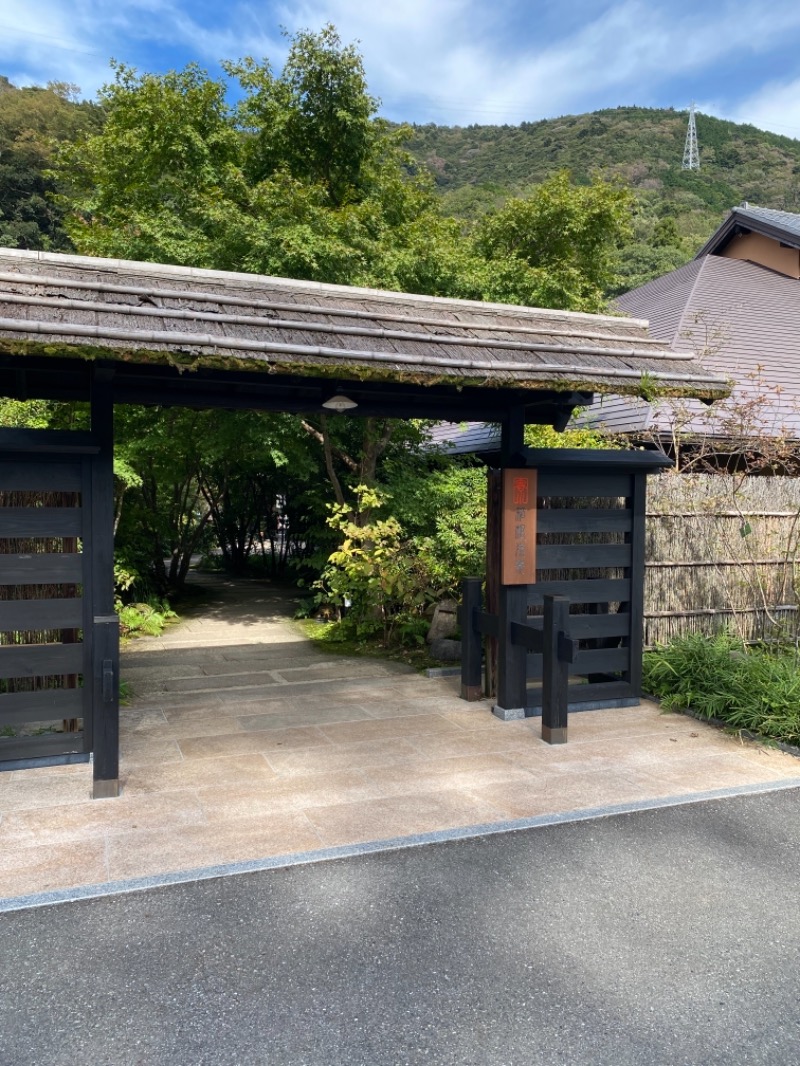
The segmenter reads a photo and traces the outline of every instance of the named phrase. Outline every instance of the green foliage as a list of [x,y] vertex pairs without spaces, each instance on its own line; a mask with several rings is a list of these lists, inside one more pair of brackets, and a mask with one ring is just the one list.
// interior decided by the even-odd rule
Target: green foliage
[[424,561],[403,538],[402,526],[394,516],[382,517],[375,514],[388,500],[384,493],[363,485],[356,488],[359,512],[372,514],[370,522],[358,524],[352,518],[350,508],[344,505],[332,505],[328,525],[342,538],[339,548],[331,554],[327,564],[314,587],[319,590],[319,600],[346,609],[342,629],[357,636],[380,633],[385,647],[396,641],[421,643],[427,626],[422,613],[431,601],[429,574]]
[[659,387],[657,379],[651,374],[646,371],[641,374],[639,384],[639,396],[649,403],[653,402],[660,396]]
[[290,39],[289,56],[280,74],[250,59],[227,65],[228,75],[239,79],[244,94],[235,109],[227,105],[228,82],[212,80],[196,66],[158,77],[115,65],[116,81],[101,92],[98,104],[78,102],[74,85],[16,89],[4,81],[0,95],[0,242],[15,247],[71,249],[61,216],[68,209],[71,236],[82,251],[467,297],[569,306],[586,297],[567,270],[551,281],[521,256],[494,255],[492,269],[469,238],[469,227],[567,169],[579,186],[589,186],[592,174],[630,187],[637,198],[633,234],[621,248],[621,263],[604,294],[614,295],[686,262],[720,222],[724,212],[742,199],[791,211],[800,207],[800,144],[795,140],[702,115],[697,117],[703,169],[692,173],[680,170],[687,116],[679,111],[625,107],[513,126],[392,127],[377,118],[359,54],[329,26],[317,34],[301,32]]
[[425,570],[431,596],[459,598],[462,578],[483,573],[485,569],[486,505],[486,473],[483,467],[454,465],[449,463],[438,470],[429,470],[430,458],[427,466],[417,470],[407,467],[392,471],[387,480],[387,488],[392,500],[392,509],[409,538],[409,549],[425,562]]
[[418,231],[421,218],[437,216],[430,180],[400,147],[407,132],[392,129],[375,117],[376,101],[367,93],[361,60],[353,46],[343,46],[332,26],[318,34],[300,33],[291,38],[288,58],[280,75],[250,59],[225,65],[228,73],[239,79],[244,95],[234,110],[226,104],[226,83],[213,80],[196,66],[164,75],[138,74],[122,65],[115,66],[116,81],[100,91],[106,122],[102,131],[61,149],[54,169],[64,189],[62,203],[69,206],[68,227],[75,244],[82,252],[355,284],[389,284],[394,276],[393,252],[421,242]]
[[297,615],[296,625],[307,638],[313,641],[322,652],[328,656],[332,654],[348,656],[371,657],[400,662],[420,670],[440,665],[440,661],[435,659],[430,655],[427,644],[396,644],[386,648],[380,640],[366,636],[358,637],[351,631],[343,630],[343,622],[328,622],[315,618],[307,618]]
[[76,88],[53,82],[46,89],[34,88],[17,89],[5,81],[0,97],[0,244],[9,247],[63,251],[71,251],[71,245],[62,223],[62,210],[51,200],[57,186],[47,172],[52,160],[54,144],[73,141],[84,132],[97,128],[102,120],[100,109],[91,103],[75,103]]
[[742,199],[796,211],[799,200],[795,168],[800,162],[800,141],[702,114],[696,117],[702,164],[700,172],[683,172],[681,168],[688,113],[674,110],[622,106],[595,112],[506,126],[439,127],[434,125],[416,126],[410,147],[416,158],[430,165],[438,186],[449,199],[452,190],[472,189],[472,200],[484,189],[513,195],[526,186],[547,180],[557,170],[568,169],[584,184],[592,173],[619,179],[635,189],[664,196],[665,186],[671,190],[664,199],[685,198],[690,211],[702,210],[709,194],[697,191],[708,180],[727,185],[725,210]]
[[120,633],[123,638],[127,638],[139,636],[159,636],[169,622],[177,619],[178,615],[166,603],[152,603],[136,602],[120,606],[118,611],[120,622]]
[[683,637],[644,655],[644,689],[659,698],[667,709],[691,709],[704,717],[721,719],[731,727],[792,744],[800,744],[800,670],[795,649],[749,648],[731,634],[722,633],[713,638],[697,635]]
[[[601,180],[585,186],[572,185],[568,172],[562,171],[533,189],[525,198],[511,198],[496,212],[482,217],[476,232],[476,246],[490,261],[505,260],[528,268],[530,295],[541,294],[530,302],[544,306],[568,307],[577,310],[598,311],[603,305],[603,292],[615,281],[615,265],[618,246],[631,234],[631,193],[619,186]],[[508,299],[501,290],[497,299]]]
[[524,432],[524,442],[527,447],[538,448],[550,448],[602,450],[619,446],[626,448],[626,444],[618,445],[613,437],[593,429],[568,426],[563,432],[558,432],[550,425],[526,425]]
[[657,245],[644,242],[626,244],[621,253],[621,261],[618,268],[616,280],[610,284],[607,291],[609,296],[616,296],[642,285],[655,278],[671,272],[687,262],[688,254],[681,246],[669,245]]
[[77,249],[92,255],[123,255],[134,259],[163,261],[209,267],[231,265],[232,248],[239,235],[235,219],[248,196],[239,170],[242,147],[225,100],[226,84],[211,79],[195,65],[163,75],[139,74],[121,64],[113,64],[117,80],[100,90],[100,102],[106,119],[102,130],[60,147],[53,170],[63,189],[60,205],[70,209],[65,222]]
[[344,45],[332,25],[315,34],[303,31],[291,37],[288,56],[280,74],[250,58],[225,65],[226,73],[239,81],[243,95],[234,109],[226,103],[226,82],[212,79],[196,65],[163,75],[142,74],[115,64],[115,81],[100,92],[105,127],[60,149],[52,172],[60,184],[68,231],[79,252],[244,271],[447,296],[587,310],[600,308],[603,288],[614,279],[614,249],[626,232],[629,198],[624,191],[606,182],[574,187],[564,172],[486,217],[473,234],[442,212],[431,175],[404,148],[412,130],[390,125],[376,116],[377,102],[368,92],[361,57],[352,45]]
[[[309,529],[315,519],[320,522],[324,504],[313,490],[322,476],[313,445],[296,421],[287,416],[250,412],[196,411],[176,408],[148,409],[129,406],[118,409],[116,428],[117,474],[128,470],[128,481],[117,533],[117,556],[122,565],[141,576],[137,589],[162,597],[183,587],[193,555],[207,551],[215,542],[222,552],[225,569],[242,574],[253,551],[272,547],[271,561],[276,571],[288,563],[285,541],[279,543],[277,522],[284,514],[309,548],[314,541]],[[124,487],[118,479],[118,497]]]
[[6,398],[0,398],[0,426],[7,428],[86,430],[89,424],[88,411],[88,404],[68,402],[64,403],[44,400],[17,400]]
[[[492,207],[567,168],[579,184],[587,184],[593,174],[633,189],[637,204],[634,234],[621,250],[622,279],[609,287],[608,294],[624,291],[688,261],[722,221],[725,212],[743,200],[791,211],[800,210],[800,141],[703,115],[697,118],[702,170],[685,173],[681,167],[687,119],[686,113],[665,109],[621,107],[582,115],[561,117],[513,126],[415,127],[409,149],[433,171],[445,212],[467,221],[480,219]],[[678,233],[658,226],[664,217],[673,218]],[[668,254],[651,255],[657,249],[664,249]]]
[[247,176],[253,185],[283,170],[299,183],[324,189],[334,207],[361,200],[368,184],[369,173],[385,135],[383,126],[373,121],[379,102],[369,95],[361,56],[353,45],[344,46],[335,28],[329,24],[316,34],[303,31],[291,38],[288,56],[281,75],[275,77],[267,64],[260,65],[250,58],[225,65],[228,72],[237,77],[245,93],[237,113],[240,126],[249,134],[245,144]]
[[157,600],[151,600],[147,602],[130,602],[132,593],[136,585],[141,583],[140,576],[135,572],[127,569],[118,562],[115,562],[114,571],[115,601],[115,610],[120,620],[120,632],[123,639],[138,636],[158,636],[169,622],[177,619],[178,615],[168,604]]

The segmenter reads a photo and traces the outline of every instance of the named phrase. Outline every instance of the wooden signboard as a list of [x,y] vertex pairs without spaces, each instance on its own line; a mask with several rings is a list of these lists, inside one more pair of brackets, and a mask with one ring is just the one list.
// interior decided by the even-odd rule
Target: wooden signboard
[[536,579],[536,537],[537,471],[530,469],[504,469],[503,474],[502,532],[502,585],[534,584]]

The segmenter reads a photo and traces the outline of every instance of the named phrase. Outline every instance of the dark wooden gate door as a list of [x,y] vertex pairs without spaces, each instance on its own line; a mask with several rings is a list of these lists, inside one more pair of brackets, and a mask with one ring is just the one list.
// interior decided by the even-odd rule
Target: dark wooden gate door
[[26,455],[0,449],[0,765],[7,767],[31,760],[83,761],[92,749],[92,672],[91,477],[92,449],[84,447],[73,452],[62,447],[44,454]]

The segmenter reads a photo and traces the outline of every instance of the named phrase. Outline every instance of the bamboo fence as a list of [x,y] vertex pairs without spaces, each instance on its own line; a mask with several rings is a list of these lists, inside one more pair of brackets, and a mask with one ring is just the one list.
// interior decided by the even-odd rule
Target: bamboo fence
[[731,628],[746,641],[797,637],[798,608],[795,568],[800,522],[800,478],[667,473],[650,479],[648,487],[645,600],[645,646],[652,646],[690,632],[714,633],[721,628]]

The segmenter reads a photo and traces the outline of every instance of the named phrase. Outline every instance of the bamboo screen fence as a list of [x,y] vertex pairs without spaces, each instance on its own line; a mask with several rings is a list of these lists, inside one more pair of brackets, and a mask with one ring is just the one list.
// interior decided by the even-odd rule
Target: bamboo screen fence
[[727,626],[749,641],[797,635],[797,594],[795,584],[795,561],[800,523],[800,479],[786,477],[677,474],[671,472],[648,479],[648,509],[646,530],[645,647],[667,642],[674,636],[691,632],[712,633]]

